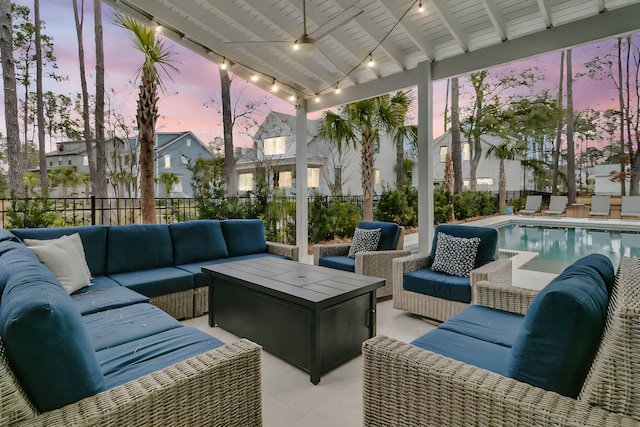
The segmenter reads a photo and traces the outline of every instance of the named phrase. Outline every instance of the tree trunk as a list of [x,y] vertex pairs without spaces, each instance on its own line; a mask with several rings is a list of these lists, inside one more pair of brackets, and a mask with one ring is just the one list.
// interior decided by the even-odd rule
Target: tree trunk
[[106,156],[104,122],[105,118],[104,105],[105,83],[103,32],[101,5],[101,0],[94,0],[94,21],[95,35],[96,57],[96,90],[95,121],[96,165],[96,169],[94,187],[94,193],[97,197],[102,198],[107,197],[107,191],[106,168],[107,161]]
[[[632,136],[631,98],[630,83],[630,70],[632,42],[631,36],[627,36],[627,48],[625,78],[626,99],[625,118],[627,125],[627,146],[629,154],[630,168],[632,172],[638,169],[636,163],[638,159],[638,150],[640,147],[634,147]],[[629,193],[631,195],[638,195],[638,190],[639,178],[635,173],[631,173]]]
[[405,179],[404,166],[404,143],[403,139],[398,139],[396,146],[396,189],[400,191],[403,187]]
[[[470,137],[470,149],[472,153],[470,164],[469,185],[470,191],[474,192],[477,191],[477,169],[482,156],[481,135],[479,129],[475,128],[471,130],[472,140]],[[476,73],[474,73],[471,78],[475,93],[474,118],[474,126],[478,126],[483,114],[483,103],[484,99],[483,84],[487,74],[486,70]]]
[[363,194],[363,221],[373,221],[373,199],[374,175],[374,167],[375,163],[374,154],[374,140],[373,135],[362,134],[361,161],[362,188]]
[[453,192],[456,193],[462,192],[463,187],[462,164],[462,144],[460,128],[459,101],[459,77],[451,78],[451,128],[452,150],[453,173],[454,177]]
[[154,187],[155,181],[154,158],[155,126],[158,115],[157,110],[157,84],[155,76],[150,72],[143,72],[142,79],[139,89],[140,93],[137,109],[137,121],[139,132],[138,142],[140,147],[139,163],[140,161],[140,192],[142,216],[142,222],[146,224],[152,224],[156,222],[155,207],[155,191]]
[[34,0],[35,41],[36,45],[36,86],[37,118],[38,136],[39,158],[40,180],[42,190],[48,189],[45,139],[45,125],[43,99],[43,65],[41,39],[41,33],[40,10],[39,0]]
[[503,215],[505,214],[506,200],[506,184],[505,163],[505,159],[500,157],[499,166],[499,212]]
[[620,153],[619,157],[620,161],[621,183],[621,194],[622,196],[626,195],[626,183],[625,164],[624,160],[625,154],[625,135],[624,131],[625,127],[624,112],[624,100],[622,87],[622,81],[623,77],[621,57],[622,53],[622,39],[618,37],[618,88],[619,106],[620,142]]
[[573,80],[572,73],[572,50],[570,49],[566,51],[567,71],[567,106],[566,110],[567,144],[567,175],[568,197],[568,203],[571,204],[575,203],[576,199],[575,155],[574,134],[573,124],[574,120],[573,105],[573,93],[572,84]]
[[23,196],[22,165],[20,158],[20,135],[18,115],[18,104],[14,57],[13,56],[13,30],[11,4],[10,0],[0,0],[0,54],[2,61],[2,69],[4,93],[5,125],[6,125],[10,192],[17,197]]
[[[562,117],[559,117],[557,122],[555,147],[553,155],[553,166],[552,189],[552,193],[557,196],[558,193],[559,160],[560,157],[561,142],[563,123]],[[564,56],[565,52],[561,50],[560,72],[557,102],[559,107],[562,107],[563,103]]]
[[221,93],[222,103],[223,125],[224,155],[224,169],[226,189],[227,195],[232,196],[237,196],[237,186],[235,170],[235,165],[233,141],[233,127],[231,107],[231,99],[230,92],[231,80],[227,70],[219,70],[221,85]]
[[470,186],[470,191],[473,192],[477,191],[477,180],[476,178],[478,165],[482,157],[481,136],[479,135],[473,135],[473,156],[470,163],[470,180],[469,178]]
[[84,3],[82,2],[82,9],[79,13],[77,0],[73,0],[74,17],[78,44],[78,52],[82,98],[83,137],[84,138],[87,155],[93,194],[96,195],[95,183],[98,181],[97,177],[96,160],[93,153],[93,145],[91,135],[91,130],[89,108],[89,98],[87,86],[83,38]]

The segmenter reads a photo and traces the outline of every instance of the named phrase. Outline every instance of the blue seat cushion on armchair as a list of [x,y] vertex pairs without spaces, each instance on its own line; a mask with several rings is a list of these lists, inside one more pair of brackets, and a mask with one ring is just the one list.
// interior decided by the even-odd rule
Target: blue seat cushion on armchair
[[374,229],[381,228],[381,234],[377,250],[394,250],[396,247],[398,236],[399,236],[400,228],[398,224],[390,222],[376,221],[363,221],[358,223],[357,228],[366,229]]
[[229,257],[265,252],[267,251],[267,246],[263,221],[259,219],[248,219],[246,220],[234,219],[221,221],[221,225],[227,247]]
[[452,301],[457,301],[466,303],[470,303],[471,299],[471,295],[470,278],[451,275],[444,273],[434,271],[428,268],[408,272],[403,275],[403,288],[406,290]]
[[221,225],[219,220],[197,220],[171,224],[168,226],[172,237],[175,265],[179,265],[208,260],[213,260],[229,256]]
[[129,272],[125,273],[112,274],[108,276],[119,284],[148,297],[156,297],[193,289],[194,285],[193,275],[183,270],[172,267],[165,267],[153,269]]
[[[606,310],[608,303],[606,288],[599,274],[575,276],[566,271],[574,266],[569,267],[535,296],[528,309],[520,331],[513,345],[508,365],[508,376],[523,382],[573,398],[577,397],[598,349],[606,321]],[[584,263],[573,268],[584,269]]]
[[462,334],[492,343],[508,347],[512,346],[517,336],[524,318],[522,315],[478,305],[471,305],[459,313],[453,316],[440,325],[439,328]]
[[497,373],[504,376],[506,373],[507,362],[510,350],[508,347],[492,343],[459,333],[438,328],[418,338],[412,342],[413,345],[468,364]]
[[495,255],[498,243],[498,231],[494,228],[457,225],[441,224],[436,227],[434,231],[434,237],[430,254],[431,260],[435,259],[438,231],[455,237],[468,238],[479,237],[480,241],[477,252],[475,261],[474,268],[480,267],[495,260]]
[[351,258],[347,256],[327,256],[319,259],[318,264],[320,266],[332,268],[350,272],[355,272],[355,258]]

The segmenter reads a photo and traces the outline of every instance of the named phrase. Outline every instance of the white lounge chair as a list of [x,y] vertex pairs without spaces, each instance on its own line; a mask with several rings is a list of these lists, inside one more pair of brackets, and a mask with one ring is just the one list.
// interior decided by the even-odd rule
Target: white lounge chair
[[640,218],[640,196],[622,196],[621,205],[621,218],[627,217],[634,218]]
[[549,209],[544,212],[545,215],[557,215],[559,216],[565,214],[568,198],[567,196],[554,196],[552,195],[550,199]]
[[525,215],[534,215],[539,212],[540,212],[542,200],[542,195],[530,195],[527,196],[525,208],[520,210],[518,214]]
[[603,217],[609,217],[610,213],[610,196],[606,195],[594,195],[591,199],[591,208],[589,214],[590,216]]

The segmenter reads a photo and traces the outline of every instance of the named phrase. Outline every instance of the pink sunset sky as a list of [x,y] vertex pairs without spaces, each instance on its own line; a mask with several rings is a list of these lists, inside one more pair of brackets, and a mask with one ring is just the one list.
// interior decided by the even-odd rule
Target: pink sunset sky
[[[171,46],[179,73],[172,73],[171,78],[164,77],[166,92],[160,93],[158,130],[162,132],[192,130],[205,144],[222,135],[222,120],[219,112],[220,84],[217,65],[168,39],[167,44]],[[103,16],[105,49],[106,87],[116,107],[134,122],[137,94],[136,72],[142,61],[142,54],[134,48],[127,31],[114,24],[114,10],[103,4]],[[45,80],[44,89],[73,96],[80,91],[78,57],[72,4],[71,0],[41,0],[41,18],[46,24],[44,33],[53,38],[59,74],[68,75],[69,80],[61,83]],[[600,110],[616,107],[617,93],[612,81],[595,81],[582,76],[574,82],[574,107],[578,110],[589,108]],[[560,53],[556,52],[525,61],[490,70],[490,74],[500,74],[510,70],[520,70],[530,67],[538,67],[546,79],[537,83],[538,92],[547,89],[554,97],[558,86]],[[260,123],[269,110],[295,115],[294,106],[238,78],[232,86],[232,94],[241,92],[245,99],[255,99],[268,97],[267,105],[253,118]],[[94,59],[93,24],[93,1],[85,0],[84,45],[90,92],[94,93],[93,81]],[[615,50],[615,40],[577,48],[573,50],[573,62],[574,74],[585,72],[584,63],[594,58]],[[434,138],[443,133],[443,114],[445,105],[446,81],[434,82]],[[464,77],[461,81],[463,98],[460,103],[463,107],[471,89]],[[251,145],[251,139],[246,135],[236,135],[235,145]],[[17,0],[17,4],[33,7],[33,1]],[[0,120],[0,132],[4,133],[4,120]],[[4,115],[2,102],[0,104],[0,115]]]

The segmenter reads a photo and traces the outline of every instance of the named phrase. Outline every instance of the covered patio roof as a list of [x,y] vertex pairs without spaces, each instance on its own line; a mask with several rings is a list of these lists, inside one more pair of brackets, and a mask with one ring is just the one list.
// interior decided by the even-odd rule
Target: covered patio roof
[[[164,35],[219,64],[226,63],[231,72],[267,90],[278,87],[274,95],[293,103],[297,109],[296,131],[297,139],[298,177],[306,177],[306,119],[308,113],[413,86],[418,86],[419,166],[419,208],[420,250],[426,251],[431,240],[433,209],[430,189],[433,185],[430,169],[432,130],[432,81],[438,80],[604,39],[611,38],[640,30],[640,0],[305,0],[261,0],[102,0],[107,4],[150,25],[160,25]],[[307,221],[298,221],[298,245],[306,251]],[[298,219],[308,218],[307,204],[298,204]],[[305,178],[297,180],[299,194],[306,194]],[[310,40],[303,37],[305,25]],[[368,66],[371,59],[375,66]]]

